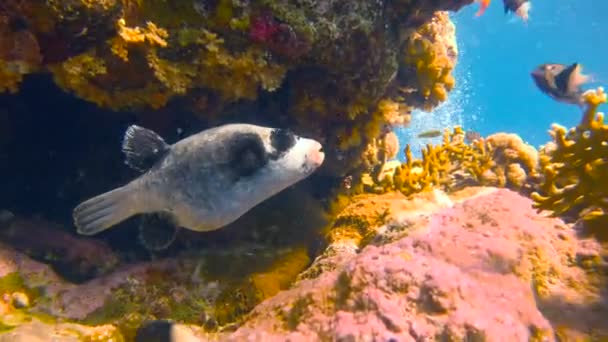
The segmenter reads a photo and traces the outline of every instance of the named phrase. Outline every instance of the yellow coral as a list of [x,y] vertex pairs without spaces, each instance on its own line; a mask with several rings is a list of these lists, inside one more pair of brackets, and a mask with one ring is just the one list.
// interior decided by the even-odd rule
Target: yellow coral
[[84,5],[89,8],[91,8],[99,6],[105,10],[107,10],[111,9],[116,5],[117,1],[118,0],[80,0],[80,2]]
[[117,22],[117,26],[118,36],[114,38],[110,41],[112,52],[123,60],[128,62],[128,55],[127,44],[139,44],[147,42],[150,46],[154,47],[155,46],[166,47],[167,43],[166,39],[169,35],[166,30],[158,27],[153,22],[146,22],[146,28],[135,27],[131,28],[126,26],[126,22],[124,18],[120,18]]
[[405,126],[410,123],[411,117],[411,108],[406,105],[405,103],[387,98],[383,98],[385,99],[380,100],[378,104],[375,113],[372,115],[383,117],[385,121],[389,124],[393,126]]
[[347,200],[343,198],[339,197],[342,203],[339,204],[340,210],[337,214],[332,223],[325,228],[325,237],[329,244],[337,242],[343,243],[350,242],[355,245],[360,246],[376,234],[376,229],[387,221],[390,216],[391,210],[399,201],[403,199],[403,195],[396,193],[390,193],[382,196],[371,196],[367,194],[356,195]]
[[551,134],[555,142],[542,163],[546,166],[543,168],[544,178],[539,191],[532,194],[535,203],[534,207],[540,210],[549,210],[555,216],[573,212],[577,214],[579,218],[585,221],[606,220],[608,216],[608,163],[605,158],[608,153],[608,125],[604,123],[604,114],[597,112],[598,105],[608,101],[602,87],[586,92],[583,97],[587,106],[580,124],[568,131],[563,126],[553,125]]
[[107,68],[105,62],[101,59],[92,51],[71,58],[60,64],[48,67],[52,71],[54,80],[59,86],[68,91],[72,91],[78,96],[94,103],[101,107],[106,107],[116,110],[124,108],[148,105],[154,108],[161,108],[168,100],[172,94],[162,88],[160,84],[150,83],[141,88],[131,89],[117,89],[107,90],[91,81],[99,76],[103,76],[107,74]]
[[309,264],[310,260],[306,247],[299,247],[289,252],[285,255],[281,257],[266,271],[252,274],[250,278],[256,290],[260,301],[275,295],[280,291],[286,289]]
[[273,91],[280,87],[286,72],[286,67],[279,64],[270,63],[265,52],[259,48],[251,47],[239,54],[232,54],[223,47],[223,40],[218,38],[217,34],[202,29],[202,33],[197,43],[205,46],[200,58],[200,68],[197,74],[198,83],[203,84],[207,87],[217,91],[225,100],[250,99],[256,99],[259,86],[268,91]]
[[468,152],[467,145],[463,143],[462,137],[464,132],[458,126],[450,134],[449,129],[445,131],[443,144],[438,146],[427,145],[422,152],[422,159],[417,159],[413,158],[409,144],[405,150],[406,162],[396,169],[392,179],[392,184],[389,184],[387,190],[399,190],[407,196],[420,192],[432,189],[434,187],[447,187],[451,182],[451,173],[458,168],[464,159]]
[[416,81],[414,94],[420,94],[424,99],[422,105],[425,110],[429,111],[441,102],[445,101],[449,93],[455,85],[455,80],[451,73],[454,67],[457,50],[455,40],[455,29],[446,12],[437,12],[431,21],[422,26],[410,35],[404,49],[402,60],[404,65],[401,69],[413,68],[415,71],[413,76]]
[[[397,190],[408,196],[435,188],[440,188],[447,191],[455,190],[472,182],[476,184],[507,187],[517,190],[524,188],[532,177],[536,176],[537,160],[536,150],[531,146],[524,143],[518,136],[503,133],[499,133],[484,139],[478,139],[470,144],[464,142],[465,131],[460,127],[456,126],[452,131],[446,129],[443,136],[443,141],[441,145],[427,145],[422,151],[422,159],[414,159],[410,146],[406,145],[405,152],[406,161],[395,168],[392,162],[387,162],[381,159],[382,167],[376,168],[376,172],[369,174],[363,174],[360,182],[363,187],[357,189],[365,191],[379,193]],[[369,145],[377,149],[369,147],[366,151],[368,160],[378,149],[378,142],[374,141]]]
[[18,90],[23,77],[23,73],[19,72],[14,62],[12,63],[6,62],[0,59],[0,93],[7,91],[11,93],[16,93]]
[[[257,47],[251,47],[242,52],[233,54],[224,47],[222,40],[218,35],[207,30],[184,29],[177,37],[179,44],[185,46],[189,45],[193,52],[192,60],[175,62],[160,57],[158,47],[167,46],[165,31],[148,22],[147,28],[128,28],[121,18],[118,25],[120,29],[119,35],[111,40],[111,52],[120,58],[119,61],[103,51],[92,50],[71,58],[59,65],[51,66],[56,83],[64,89],[73,91],[80,97],[102,106],[117,109],[136,107],[147,105],[156,108],[163,107],[172,96],[183,94],[195,87],[205,87],[216,91],[226,101],[232,101],[244,98],[255,99],[260,87],[271,92],[281,85],[287,67],[269,61],[264,51]],[[130,64],[126,48],[127,44],[134,44],[142,48],[136,56],[138,60],[136,65]],[[132,84],[131,88],[116,87],[117,84]],[[92,69],[94,63],[104,70]]]
[[190,64],[182,63],[173,63],[160,59],[157,55],[155,50],[150,50],[146,56],[146,58],[150,67],[154,72],[155,77],[167,88],[176,94],[184,94],[192,86],[193,80],[196,74],[196,67]]

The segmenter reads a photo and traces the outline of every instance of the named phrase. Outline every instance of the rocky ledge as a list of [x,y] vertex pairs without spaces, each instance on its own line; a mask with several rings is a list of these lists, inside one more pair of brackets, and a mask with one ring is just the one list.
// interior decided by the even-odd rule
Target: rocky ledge
[[[468,188],[450,195],[435,191],[409,199],[397,193],[360,196],[342,214],[365,215],[365,211],[383,212],[385,217],[369,230],[363,244],[337,238],[299,277],[294,284],[259,304],[239,322],[214,330],[198,325],[179,325],[192,339],[232,341],[431,341],[435,340],[514,341],[567,341],[608,337],[608,329],[604,323],[608,308],[603,291],[606,272],[605,250],[599,242],[581,235],[577,228],[535,212],[529,199],[509,190],[490,188]],[[21,317],[22,323],[0,335],[0,340],[49,340],[53,337],[68,336],[65,340],[127,340],[132,339],[110,322],[100,322],[95,326],[85,326],[81,319],[115,295],[114,290],[121,282],[145,281],[146,269],[161,268],[168,272],[184,272],[183,260],[171,260],[130,266],[81,285],[65,284],[44,266],[3,246],[0,256],[0,275],[20,273],[24,288],[36,288],[41,295],[32,304],[17,290],[3,295],[4,326],[8,317]],[[26,313],[38,308],[38,314],[30,317]],[[350,223],[357,221],[357,217],[351,215]]]

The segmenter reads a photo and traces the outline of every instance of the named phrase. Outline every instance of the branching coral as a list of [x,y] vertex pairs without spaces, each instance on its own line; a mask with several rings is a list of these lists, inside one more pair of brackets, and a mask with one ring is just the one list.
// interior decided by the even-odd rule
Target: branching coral
[[549,210],[553,216],[572,214],[586,222],[599,221],[604,222],[608,216],[608,164],[606,157],[608,153],[608,125],[604,123],[604,114],[596,112],[599,105],[607,102],[607,98],[602,87],[586,92],[583,97],[587,106],[579,125],[569,130],[559,125],[553,125],[551,133],[553,140],[553,147],[541,159],[541,164],[543,168],[544,179],[540,187],[540,191],[532,194],[537,210]]
[[537,175],[537,151],[531,146],[526,144],[516,135],[501,133],[495,134],[485,139],[478,139],[469,144],[465,143],[465,132],[459,127],[455,127],[453,131],[445,130],[442,145],[427,145],[422,151],[422,159],[415,159],[408,144],[405,149],[406,162],[397,166],[394,162],[385,161],[370,174],[363,173],[360,184],[364,186],[357,191],[383,192],[397,190],[407,195],[438,188],[448,191],[457,189],[463,186],[476,184],[490,186],[508,187],[517,190],[524,190],[526,185]]

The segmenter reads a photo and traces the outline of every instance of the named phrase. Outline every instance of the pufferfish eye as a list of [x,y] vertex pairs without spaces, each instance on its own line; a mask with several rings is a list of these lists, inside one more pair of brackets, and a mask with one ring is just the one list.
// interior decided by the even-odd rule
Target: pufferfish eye
[[284,152],[288,150],[295,145],[296,141],[296,137],[294,133],[287,129],[274,129],[271,133],[270,137],[272,146],[278,153]]

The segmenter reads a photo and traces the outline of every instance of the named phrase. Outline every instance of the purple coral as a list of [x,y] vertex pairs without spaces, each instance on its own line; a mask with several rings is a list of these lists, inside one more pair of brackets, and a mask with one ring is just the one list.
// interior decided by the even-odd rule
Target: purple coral
[[264,12],[261,14],[254,16],[251,20],[249,35],[252,40],[265,46],[272,52],[294,59],[298,58],[308,51],[310,47],[309,43],[299,35],[289,24],[280,22],[268,12]]

